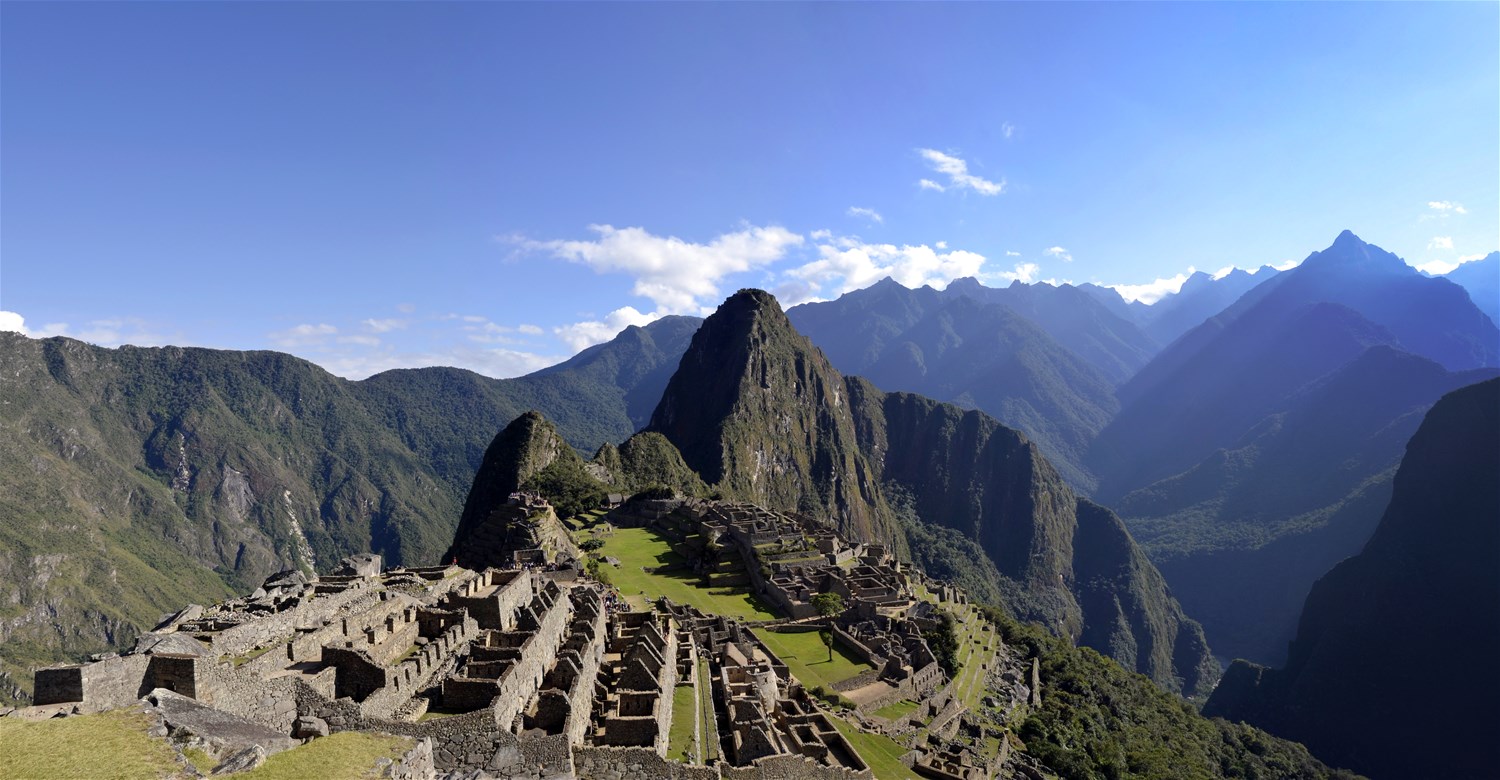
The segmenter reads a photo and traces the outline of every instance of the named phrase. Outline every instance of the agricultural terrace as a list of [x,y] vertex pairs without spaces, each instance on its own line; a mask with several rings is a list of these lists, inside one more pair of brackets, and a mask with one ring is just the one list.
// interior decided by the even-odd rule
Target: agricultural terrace
[[833,684],[855,676],[874,667],[861,660],[835,641],[830,661],[828,647],[823,644],[818,631],[780,632],[754,628],[754,633],[786,664],[793,675],[809,688],[821,686],[832,692]]
[[[669,541],[653,530],[646,528],[617,528],[601,521],[581,523],[574,535],[579,542],[591,538],[599,538],[605,545],[595,553],[602,559],[613,558],[619,560],[619,566],[602,565],[601,569],[634,609],[648,609],[650,602],[664,595],[674,602],[692,606],[707,614],[717,614],[749,621],[773,620],[780,617],[744,587],[704,587],[698,574],[686,568],[684,558],[672,549]],[[660,567],[681,567],[659,572]]]

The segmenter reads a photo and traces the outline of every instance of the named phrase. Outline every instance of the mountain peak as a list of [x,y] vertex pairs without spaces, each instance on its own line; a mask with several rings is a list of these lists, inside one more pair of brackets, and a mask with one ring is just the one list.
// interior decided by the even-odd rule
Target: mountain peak
[[1413,275],[1418,273],[1397,256],[1361,239],[1350,230],[1343,230],[1327,249],[1311,254],[1297,269],[1349,271],[1356,271],[1364,273],[1397,274]]

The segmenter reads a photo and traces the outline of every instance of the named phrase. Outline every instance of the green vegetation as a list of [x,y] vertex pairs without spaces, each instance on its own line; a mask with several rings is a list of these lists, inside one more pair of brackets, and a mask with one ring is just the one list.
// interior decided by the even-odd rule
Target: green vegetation
[[709,663],[699,662],[697,670],[697,678],[698,688],[701,693],[699,697],[700,719],[703,731],[700,747],[703,761],[707,763],[719,757],[719,742],[716,718],[711,690],[711,677]]
[[1160,689],[1145,676],[1127,671],[1090,648],[1075,648],[1033,626],[1024,626],[994,612],[1007,643],[1021,649],[1024,657],[1039,656],[1042,682],[1042,706],[1026,719],[1018,732],[1028,751],[1065,778],[1259,778],[1353,778],[1349,773],[1330,770],[1314,759],[1301,745],[1276,738],[1250,727],[1201,717],[1189,703]]
[[559,457],[539,472],[525,480],[521,486],[523,490],[540,494],[550,502],[559,517],[570,517],[595,508],[604,502],[608,491],[607,486],[592,477],[578,458]]
[[920,706],[918,702],[903,699],[875,710],[873,714],[879,717],[894,721],[902,718],[914,711]]
[[306,780],[311,777],[320,780],[362,780],[379,776],[374,766],[381,758],[398,759],[415,744],[412,738],[360,732],[341,732],[314,740],[304,745],[270,756],[263,765],[249,772],[234,775],[239,780]]
[[672,717],[667,754],[667,758],[687,763],[701,763],[695,747],[695,718],[699,708],[695,685],[679,685],[674,688],[672,702]]
[[146,735],[151,720],[142,712],[120,710],[112,712],[32,722],[14,718],[0,718],[0,776],[9,780],[50,780],[54,778],[86,778],[90,780],[135,780],[139,778],[161,777],[181,771],[176,753],[166,742]]
[[[677,603],[688,604],[710,614],[718,614],[754,621],[774,619],[777,615],[745,588],[701,587],[699,576],[683,566],[683,558],[671,549],[669,542],[653,530],[642,528],[619,528],[601,537],[605,544],[595,555],[613,557],[621,561],[618,567],[602,564],[598,565],[599,571],[607,575],[615,586],[634,607],[644,609],[653,600],[663,595]],[[667,571],[655,571],[661,567],[669,567]]]
[[831,691],[834,684],[874,668],[835,642],[831,654],[824,646],[817,631],[791,632],[778,632],[765,629],[754,629],[754,633],[788,666],[791,672],[808,687],[821,686]]
[[840,615],[845,609],[845,604],[841,595],[837,593],[821,593],[813,596],[811,602],[818,614],[826,617]]
[[957,673],[959,648],[954,619],[949,612],[941,609],[937,611],[938,627],[924,631],[923,636],[941,668],[950,678]]

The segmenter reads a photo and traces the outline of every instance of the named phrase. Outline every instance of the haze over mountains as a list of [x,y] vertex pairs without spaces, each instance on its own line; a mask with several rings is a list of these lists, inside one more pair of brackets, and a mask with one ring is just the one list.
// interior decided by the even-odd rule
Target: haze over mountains
[[0,334],[0,423],[7,432],[0,450],[0,575],[0,646],[11,699],[24,693],[27,666],[126,643],[162,611],[251,585],[277,569],[316,566],[354,552],[379,551],[391,564],[431,562],[444,554],[496,433],[531,408],[546,416],[551,459],[648,483],[704,483],[724,495],[827,516],[851,536],[905,545],[928,566],[974,577],[957,558],[983,556],[992,593],[1016,613],[1107,654],[1172,690],[1207,692],[1217,670],[1208,653],[1280,664],[1314,582],[1366,544],[1389,504],[1401,454],[1434,402],[1450,392],[1500,375],[1500,332],[1478,304],[1500,255],[1462,266],[1448,278],[1426,276],[1348,232],[1292,270],[1196,277],[1154,307],[1137,306],[1102,288],[1019,284],[991,289],[971,279],[914,291],[888,280],[831,301],[782,310],[764,292],[735,295],[708,321],[678,316],[630,329],[560,365],[515,380],[492,380],[458,369],[398,370],[350,383],[289,355],[178,348],[105,350],[73,341]]
[[1430,411],[1409,443],[1396,476],[1391,500],[1367,545],[1319,579],[1308,597],[1286,665],[1276,670],[1237,661],[1206,706],[1205,713],[1243,720],[1307,744],[1319,757],[1377,777],[1488,777],[1500,763],[1500,717],[1492,703],[1500,692],[1500,673],[1493,662],[1500,639],[1500,577],[1495,564],[1500,538],[1500,380],[1491,380],[1446,394]]

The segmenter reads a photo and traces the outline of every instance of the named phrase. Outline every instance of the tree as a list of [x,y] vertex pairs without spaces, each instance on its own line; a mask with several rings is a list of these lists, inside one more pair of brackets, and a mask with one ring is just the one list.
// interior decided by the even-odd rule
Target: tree
[[818,614],[825,617],[836,616],[844,611],[845,605],[842,596],[837,593],[819,593],[812,597],[811,602]]
[[603,540],[595,538],[589,538],[579,544],[580,549],[585,552],[592,552],[601,549],[605,543]]
[[[839,593],[819,593],[812,597],[811,602],[819,615],[826,617],[835,616],[843,612],[845,607],[843,599]],[[819,635],[828,650],[828,660],[832,662],[833,633],[831,627],[820,630]]]

